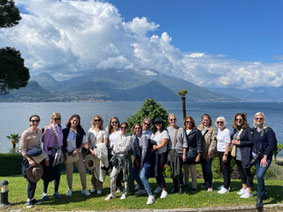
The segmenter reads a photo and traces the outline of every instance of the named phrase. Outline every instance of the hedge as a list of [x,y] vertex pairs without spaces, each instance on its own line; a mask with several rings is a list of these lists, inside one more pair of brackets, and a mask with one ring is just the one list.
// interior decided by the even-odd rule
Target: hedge
[[20,154],[14,154],[8,153],[6,154],[0,154],[0,176],[5,176],[20,175],[21,173],[22,155]]

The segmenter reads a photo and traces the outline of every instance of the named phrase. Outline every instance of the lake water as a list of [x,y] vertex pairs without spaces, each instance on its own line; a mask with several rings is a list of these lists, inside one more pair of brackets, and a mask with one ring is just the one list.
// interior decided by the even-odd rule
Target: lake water
[[[0,129],[0,152],[3,153],[9,152],[11,145],[6,136],[12,133],[17,133],[21,134],[25,129],[29,127],[29,117],[33,114],[37,114],[41,117],[40,128],[49,124],[50,116],[53,112],[60,112],[62,116],[62,125],[64,126],[70,116],[75,113],[80,115],[83,128],[87,131],[91,125],[91,121],[94,115],[99,114],[104,118],[104,125],[108,124],[109,120],[112,116],[117,116],[121,122],[126,120],[126,118],[136,113],[142,104],[142,102],[85,102],[81,103],[79,102],[63,103],[0,103],[0,117],[1,122]],[[265,113],[267,121],[266,122],[268,126],[272,127],[276,134],[277,138],[280,143],[283,143],[283,129],[281,125],[281,120],[283,116],[283,103],[251,103],[242,102],[238,103],[187,103],[187,115],[190,115],[194,117],[197,124],[199,124],[203,113],[206,113],[210,114],[214,122],[218,116],[224,116],[227,121],[227,127],[232,131],[232,119],[235,114],[239,112],[243,112],[247,113],[248,119],[250,126],[253,124],[252,119],[256,112],[261,111]],[[167,109],[168,113],[172,113],[176,114],[178,126],[182,126],[181,121],[182,119],[181,102],[165,102],[160,104]],[[283,151],[278,155],[283,156]]]

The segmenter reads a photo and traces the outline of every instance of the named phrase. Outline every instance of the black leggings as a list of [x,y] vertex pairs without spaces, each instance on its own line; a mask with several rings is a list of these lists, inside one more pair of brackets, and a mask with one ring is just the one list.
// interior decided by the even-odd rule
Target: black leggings
[[158,185],[163,188],[166,188],[166,183],[163,175],[164,167],[164,166],[167,162],[167,153],[160,153],[162,154],[158,154],[157,159],[156,163],[157,162],[158,163],[157,166],[157,173],[156,180]]
[[242,183],[243,184],[247,184],[247,188],[248,187],[252,188],[253,186],[253,176],[252,176],[250,168],[243,168],[242,163],[242,161],[236,160],[235,159],[237,166],[237,168],[239,172]]
[[225,152],[219,152],[219,158],[221,167],[222,175],[223,173],[224,187],[227,189],[229,189],[230,185],[231,178],[230,175],[230,167],[231,155],[230,151],[227,157],[227,161],[224,163],[222,160],[224,153]]

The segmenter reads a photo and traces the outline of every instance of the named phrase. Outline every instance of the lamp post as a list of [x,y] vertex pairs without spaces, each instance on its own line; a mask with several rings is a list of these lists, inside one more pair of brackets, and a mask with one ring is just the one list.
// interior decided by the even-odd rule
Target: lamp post
[[4,180],[0,183],[0,187],[1,199],[0,206],[3,207],[9,205],[8,198],[8,183],[9,185],[8,181]]

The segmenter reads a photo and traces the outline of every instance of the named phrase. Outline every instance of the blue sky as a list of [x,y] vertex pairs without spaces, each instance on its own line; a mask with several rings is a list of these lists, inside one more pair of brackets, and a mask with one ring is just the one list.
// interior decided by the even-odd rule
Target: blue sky
[[0,46],[13,46],[20,51],[32,76],[46,71],[58,80],[62,80],[73,77],[87,74],[95,69],[105,70],[114,69],[128,69],[150,75],[158,72],[179,77],[202,87],[222,88],[233,87],[239,88],[270,87],[278,87],[283,86],[283,1],[275,0],[264,1],[260,0],[178,0],[172,1],[162,0],[61,0],[15,0],[17,6],[23,11],[19,25],[8,29],[0,29]]
[[223,54],[228,57],[243,61],[255,61],[272,62],[277,60],[277,57],[283,56],[283,1],[279,0],[271,0],[267,1],[259,0],[177,0],[173,1],[165,0],[108,0],[117,7],[126,21],[132,20],[136,16],[141,17],[146,16],[148,20],[160,24],[159,31],[161,32],[166,31],[172,38],[172,44],[184,52],[193,52],[197,51],[214,54]]

